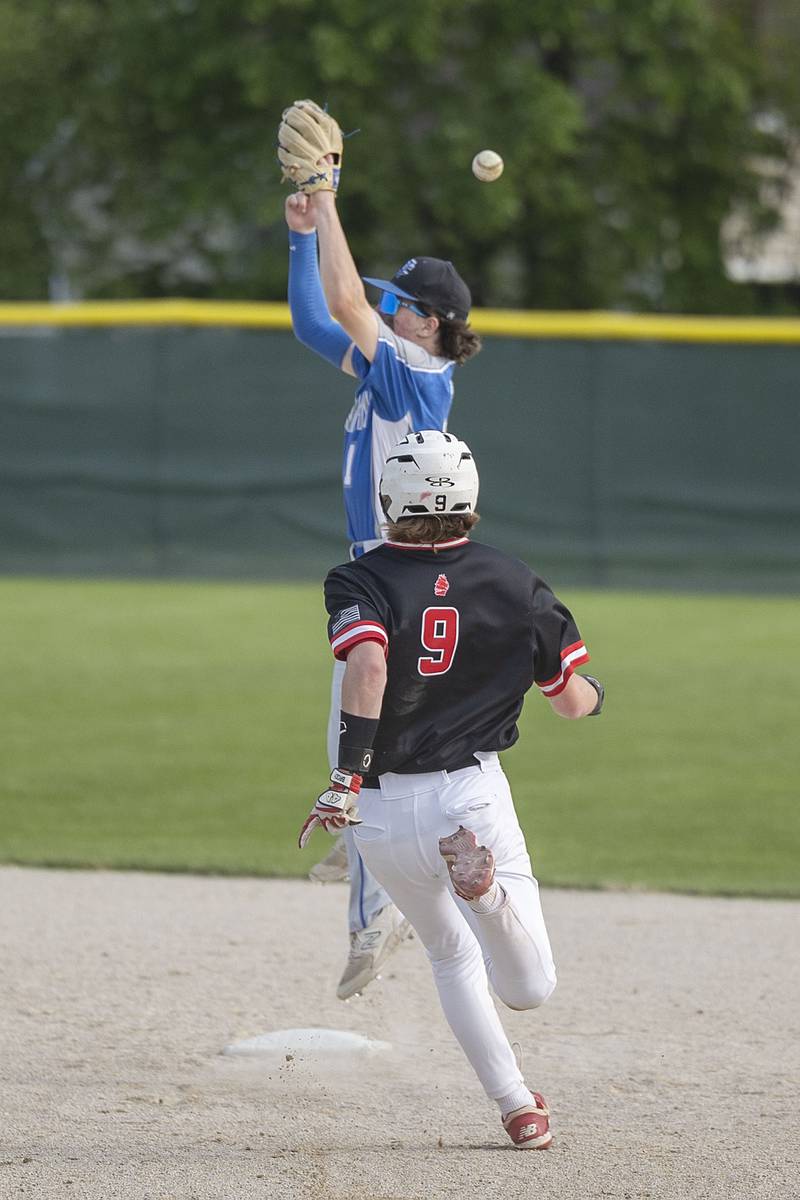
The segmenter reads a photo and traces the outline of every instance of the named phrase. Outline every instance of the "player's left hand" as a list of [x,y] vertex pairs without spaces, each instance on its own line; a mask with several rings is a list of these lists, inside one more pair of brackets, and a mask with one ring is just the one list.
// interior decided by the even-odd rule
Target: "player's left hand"
[[331,834],[336,834],[346,826],[361,823],[356,802],[361,787],[362,775],[334,769],[331,774],[329,788],[319,796],[311,812],[302,827],[298,840],[299,848],[304,848],[315,828],[319,825]]

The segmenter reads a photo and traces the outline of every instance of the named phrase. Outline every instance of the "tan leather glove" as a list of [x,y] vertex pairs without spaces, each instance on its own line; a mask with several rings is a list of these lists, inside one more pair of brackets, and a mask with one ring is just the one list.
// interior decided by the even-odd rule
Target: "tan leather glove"
[[[277,154],[283,170],[282,181],[291,181],[297,190],[309,194],[322,190],[336,192],[338,188],[343,150],[342,134],[338,123],[312,100],[297,100],[283,112],[278,134]],[[327,161],[327,156],[331,156],[332,161]]]

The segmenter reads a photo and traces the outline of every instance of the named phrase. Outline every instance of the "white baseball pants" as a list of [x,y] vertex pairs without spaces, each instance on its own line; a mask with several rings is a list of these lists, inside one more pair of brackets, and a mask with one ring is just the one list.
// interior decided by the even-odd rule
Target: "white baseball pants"
[[[555,988],[556,974],[540,903],[539,892],[506,778],[496,754],[476,754],[481,764],[456,771],[412,775],[384,774],[379,789],[362,789],[358,805],[363,824],[353,827],[354,840],[366,864],[416,930],[430,959],[444,1014],[489,1097],[495,1101],[522,1085],[522,1078],[489,990],[489,983],[501,1000],[514,1009],[529,1009],[544,1003]],[[474,832],[479,844],[485,844],[495,854],[496,878],[506,894],[506,902],[490,914],[477,914],[453,892],[447,868],[437,849],[439,839],[455,832],[460,824]]]

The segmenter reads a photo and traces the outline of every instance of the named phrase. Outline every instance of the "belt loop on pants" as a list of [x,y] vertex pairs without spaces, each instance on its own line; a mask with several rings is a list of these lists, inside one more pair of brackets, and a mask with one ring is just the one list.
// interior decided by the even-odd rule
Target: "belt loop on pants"
[[466,772],[478,771],[483,772],[499,769],[499,759],[496,752],[474,752],[466,763],[460,766],[456,766],[443,773],[447,779]]

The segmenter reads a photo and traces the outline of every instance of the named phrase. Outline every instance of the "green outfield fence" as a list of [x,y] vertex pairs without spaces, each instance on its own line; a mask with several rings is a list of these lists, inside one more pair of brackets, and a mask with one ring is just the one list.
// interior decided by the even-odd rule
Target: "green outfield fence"
[[[293,340],[286,305],[175,301],[64,305],[0,304],[0,571],[10,572],[283,579],[317,578],[345,553],[339,467],[343,422],[352,400],[353,383]],[[611,313],[526,313],[478,310],[472,320],[486,340],[482,355],[456,372],[456,398],[449,426],[472,444],[481,472],[481,537],[533,563],[562,586],[568,584],[789,591],[800,586],[800,320],[634,316]]]

